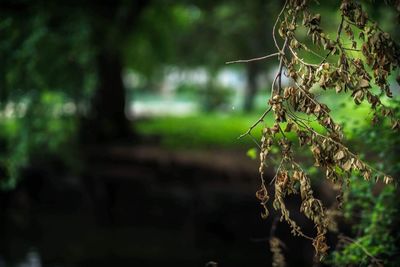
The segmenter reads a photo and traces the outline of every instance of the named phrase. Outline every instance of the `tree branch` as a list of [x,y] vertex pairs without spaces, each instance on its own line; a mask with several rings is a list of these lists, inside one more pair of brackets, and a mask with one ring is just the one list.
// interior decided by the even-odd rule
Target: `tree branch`
[[242,63],[246,63],[256,61],[258,61],[272,57],[280,55],[280,54],[281,53],[278,52],[268,55],[260,57],[250,59],[240,60],[231,61],[224,63],[227,64]]
[[279,46],[277,42],[275,34],[276,28],[276,27],[281,16],[285,9],[287,4],[287,0],[286,0],[283,7],[278,16],[274,24],[272,32],[272,36],[276,47],[279,51],[280,50]]
[[272,107],[271,105],[271,107],[267,109],[257,121],[244,133],[237,138],[240,139],[247,135],[249,135],[254,128],[261,122],[262,122],[267,114],[271,111]]

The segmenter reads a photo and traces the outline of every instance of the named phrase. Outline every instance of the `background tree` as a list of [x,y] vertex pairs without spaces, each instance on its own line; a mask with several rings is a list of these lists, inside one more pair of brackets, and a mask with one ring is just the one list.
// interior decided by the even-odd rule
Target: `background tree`
[[[62,143],[66,145],[75,138],[75,133],[79,131],[81,142],[92,142],[117,140],[122,138],[126,139],[132,131],[125,114],[125,92],[122,80],[123,60],[123,48],[126,42],[135,31],[137,20],[148,3],[147,1],[138,1],[96,2],[86,1],[78,3],[70,2],[49,3],[40,1],[29,3],[21,0],[1,3],[1,30],[3,38],[1,44],[2,66],[0,102],[1,109],[9,108],[18,112],[23,119],[19,125],[20,133],[2,151],[9,151],[5,155],[15,155],[20,160],[14,160],[9,156],[4,156],[3,160],[6,176],[16,177],[19,167],[25,165],[28,160],[27,155],[37,147],[46,147],[50,146],[54,149]],[[65,123],[54,128],[57,120],[47,120],[43,118],[60,115]],[[49,143],[44,136],[56,128],[63,133],[54,132],[55,136]],[[54,105],[53,97],[58,98],[58,103]],[[62,127],[69,127],[69,131],[62,131]],[[78,122],[78,116],[83,120]]]
[[[89,79],[96,79],[98,90],[93,90],[95,94],[93,102],[89,109],[91,125],[91,137],[108,138],[124,135],[129,131],[124,111],[125,103],[125,95],[122,80],[122,48],[125,42],[134,31],[140,14],[147,4],[147,1],[136,1],[132,3],[122,1],[97,3],[87,1],[79,4],[67,2],[52,3],[40,2],[33,3],[17,2],[2,2],[4,33],[9,34],[9,40],[3,40],[4,50],[12,46],[17,50],[22,50],[25,54],[18,57],[19,66],[9,65],[4,68],[10,75],[4,75],[4,89],[2,94],[3,104],[8,92],[15,90],[46,90],[57,88],[68,92],[77,99],[77,95],[85,96],[81,89]],[[59,64],[56,69],[53,65],[47,64],[49,57],[55,58]],[[10,57],[15,55],[4,54],[4,61],[11,61]],[[35,75],[26,75],[26,71],[32,71]],[[28,79],[23,81],[18,78],[23,75]],[[37,57],[30,57],[32,52],[37,53]],[[81,78],[75,78],[78,71]],[[91,67],[81,65],[91,63]],[[11,76],[15,79],[6,77]]]
[[[132,37],[129,47],[136,47],[142,52],[138,55],[134,54],[135,49],[130,49],[127,59],[132,69],[144,71],[145,75],[151,75],[160,70],[160,65],[178,65],[182,68],[191,68],[201,66],[206,67],[211,81],[215,79],[218,71],[225,67],[224,63],[233,59],[259,57],[265,55],[273,48],[273,44],[270,40],[268,29],[272,28],[270,17],[277,13],[279,7],[275,2],[255,1],[241,3],[234,1],[225,0],[216,2],[200,1],[194,1],[191,5],[184,2],[167,3],[162,1],[147,10],[146,16],[143,16],[142,27],[139,33]],[[254,62],[240,67],[245,67],[246,85],[243,103],[243,110],[247,112],[253,110],[255,96],[258,91],[258,79],[261,73],[265,73],[265,68],[274,64],[270,61],[262,62]]]

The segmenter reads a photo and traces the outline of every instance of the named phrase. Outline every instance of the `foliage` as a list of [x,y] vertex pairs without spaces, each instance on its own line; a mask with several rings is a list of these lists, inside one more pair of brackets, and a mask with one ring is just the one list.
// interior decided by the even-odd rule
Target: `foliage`
[[95,50],[90,44],[90,37],[89,23],[86,17],[77,12],[75,19],[65,23],[58,23],[55,19],[56,15],[41,9],[27,8],[22,4],[21,10],[13,10],[11,4],[9,9],[2,10],[0,20],[0,29],[2,36],[0,43],[0,57],[3,71],[0,80],[0,123],[2,130],[0,134],[0,142],[4,144],[0,152],[1,187],[10,189],[15,186],[19,178],[21,170],[29,164],[32,156],[42,153],[56,154],[68,162],[73,156],[72,152],[78,125],[78,118],[74,116],[79,112],[84,112],[96,83],[96,76],[94,72],[94,58]]
[[[248,51],[260,52],[268,43],[265,37],[261,45],[251,39],[237,38],[249,34],[250,29],[255,36],[263,32],[268,19],[260,5],[264,6],[264,1],[250,2],[243,5],[233,1],[177,1],[173,3],[164,0],[148,1],[114,1],[100,4],[95,2],[83,2],[76,6],[64,1],[59,3],[30,1],[4,1],[0,14],[0,59],[3,72],[0,78],[0,113],[5,112],[6,106],[12,103],[19,103],[36,94],[32,102],[51,91],[63,92],[64,105],[73,102],[77,111],[70,116],[83,116],[91,134],[95,135],[94,126],[105,127],[117,120],[102,120],[110,123],[94,123],[90,126],[88,121],[100,113],[97,107],[100,98],[92,97],[99,95],[107,75],[99,75],[102,65],[115,69],[109,62],[114,62],[117,67],[133,69],[153,82],[159,83],[160,77],[153,77],[154,73],[163,75],[166,66],[206,66],[214,71],[228,58],[223,52],[228,51],[234,55]],[[15,184],[18,178],[18,170],[29,162],[29,155],[35,152],[20,144],[27,149],[7,148],[0,151],[1,158],[15,159],[13,164],[3,162],[1,169],[5,169],[2,182],[10,178],[6,183]],[[230,97],[225,89],[210,87],[201,99],[208,110],[220,109]],[[31,131],[29,124],[24,124],[18,119],[1,117],[1,125],[12,123],[19,124],[18,136]],[[9,141],[17,137],[7,136],[7,131],[2,131],[2,142],[9,146]],[[36,116],[43,115],[42,120],[48,120],[48,114],[37,111]],[[29,107],[29,112],[35,113],[34,109],[42,107],[36,104]],[[77,118],[73,118],[77,128],[84,131]],[[228,23],[229,29],[222,30],[221,23]],[[108,106],[112,107],[113,99],[106,97]],[[272,14],[275,10],[273,5],[267,10]],[[43,127],[41,134],[46,135],[47,127]],[[70,133],[68,125],[63,133]],[[257,18],[265,19],[261,25]],[[115,88],[111,88],[112,94],[116,95]],[[253,16],[254,11],[258,11],[258,17]],[[250,12],[242,12],[244,7]],[[215,48],[210,50],[210,43]],[[69,138],[74,139],[74,133]],[[257,44],[257,51],[253,48]]]
[[[95,81],[93,74],[93,62],[94,50],[89,41],[90,33],[87,20],[82,16],[78,16],[75,21],[59,25],[54,22],[54,18],[48,13],[44,11],[34,12],[27,11],[26,14],[15,12],[3,12],[1,19],[1,31],[3,37],[0,41],[0,50],[2,65],[4,72],[1,79],[3,95],[2,104],[7,100],[14,100],[19,97],[26,97],[27,93],[34,91],[61,90],[77,100],[82,96],[88,95],[93,88]],[[51,68],[48,66],[51,61]]]
[[[377,197],[371,193],[373,186],[371,183],[366,183],[360,184],[357,180],[350,190],[346,198],[345,211],[346,219],[351,221],[356,226],[354,230],[360,234],[354,239],[344,236],[339,236],[340,241],[336,250],[332,255],[330,260],[334,266],[398,266],[399,262],[399,258],[394,258],[398,251],[396,244],[399,236],[395,229],[398,224],[399,213],[398,209],[399,199],[397,190],[392,186],[386,186]],[[359,222],[354,221],[355,214],[360,216]]]
[[[335,38],[329,37],[321,27],[321,15],[311,13],[305,0],[287,0],[273,28],[273,39],[278,51],[262,58],[279,57],[279,68],[272,85],[272,93],[268,102],[270,106],[243,136],[250,135],[253,128],[263,121],[271,110],[274,115],[274,124],[270,127],[264,127],[261,140],[260,165],[261,188],[255,193],[264,208],[262,217],[267,219],[268,213],[267,204],[269,197],[264,174],[269,153],[275,144],[281,149],[281,159],[275,176],[272,180],[275,188],[273,207],[281,212],[281,219],[288,223],[294,235],[302,236],[312,241],[318,259],[323,259],[329,248],[326,242],[326,236],[329,220],[322,202],[314,197],[309,177],[294,156],[294,145],[308,146],[315,159],[314,165],[324,171],[326,177],[340,188],[339,207],[342,203],[343,186],[349,184],[351,175],[362,175],[367,182],[372,178],[389,183],[393,181],[392,177],[366,163],[346,146],[342,126],[335,122],[331,115],[331,109],[319,100],[313,92],[313,88],[317,87],[334,90],[338,93],[350,93],[354,103],[358,105],[365,101],[369,104],[374,115],[374,124],[387,117],[393,130],[400,130],[400,122],[395,111],[382,102],[385,97],[392,97],[388,79],[392,71],[400,65],[400,52],[399,47],[387,32],[378,27],[376,23],[370,20],[361,5],[351,0],[343,0],[340,6],[340,21]],[[304,234],[296,222],[292,219],[284,201],[285,197],[291,194],[300,194],[302,201],[300,211],[314,223],[317,232],[315,238]],[[311,53],[321,58],[319,64],[306,62],[299,56],[300,51]],[[299,40],[297,32],[301,29],[305,30],[313,43],[309,46]],[[283,88],[281,82],[283,73],[291,78],[294,85]],[[325,129],[322,133],[315,130],[309,122],[311,117]],[[298,136],[298,142],[293,142],[285,136],[290,131]],[[284,45],[279,46],[275,36],[276,26]],[[322,50],[325,56],[314,52],[315,47]],[[287,122],[285,128],[281,127],[283,122]],[[346,33],[347,39],[343,36],[342,31]],[[298,23],[302,17],[302,26]],[[357,51],[357,55],[348,51]],[[356,39],[355,31],[359,33]],[[345,43],[351,43],[350,47]]]
[[[343,214],[346,222],[353,226],[352,231],[354,238],[349,238],[342,235],[340,243],[328,261],[336,266],[398,266],[400,263],[398,239],[400,239],[400,235],[397,229],[400,217],[399,208],[400,200],[399,187],[387,186],[381,190],[371,182],[367,183],[354,179],[345,195],[345,200],[343,208]],[[400,171],[400,165],[398,151],[398,145],[400,141],[400,136],[396,133],[385,131],[381,128],[364,127],[359,129],[356,133],[359,139],[363,140],[362,145],[367,145],[376,159],[378,168],[383,169],[398,174]],[[400,103],[396,102],[397,109]]]
[[3,130],[0,135],[0,140],[4,143],[0,157],[0,166],[4,170],[3,177],[0,177],[1,184],[0,185],[2,189],[10,189],[14,188],[18,179],[21,169],[32,163],[31,158],[40,159],[40,156],[45,150],[47,155],[52,155],[57,158],[62,158],[66,165],[77,165],[74,156],[74,152],[77,130],[77,118],[70,115],[74,108],[72,102],[67,103],[65,93],[55,92],[30,93],[19,102],[7,105],[4,112],[0,114],[0,126]]

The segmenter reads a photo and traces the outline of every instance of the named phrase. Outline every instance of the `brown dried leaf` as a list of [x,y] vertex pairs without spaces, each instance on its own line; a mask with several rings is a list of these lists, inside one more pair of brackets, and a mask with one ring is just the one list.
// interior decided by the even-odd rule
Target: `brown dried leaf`
[[349,171],[351,169],[352,165],[351,160],[347,160],[343,165],[342,167],[344,171]]
[[360,88],[366,88],[370,87],[369,81],[365,79],[361,79],[359,82],[359,84],[358,84]]
[[385,175],[383,179],[383,181],[387,184],[392,183],[393,182],[393,178],[390,176]]
[[345,153],[343,150],[338,151],[334,156],[334,158],[337,162],[338,161],[344,158],[346,154]]

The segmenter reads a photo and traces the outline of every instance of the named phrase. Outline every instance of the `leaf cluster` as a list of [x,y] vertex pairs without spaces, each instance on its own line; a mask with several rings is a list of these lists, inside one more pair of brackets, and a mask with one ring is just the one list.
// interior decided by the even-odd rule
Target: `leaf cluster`
[[[338,94],[348,94],[357,105],[365,101],[369,104],[374,116],[372,122],[388,121],[394,131],[400,130],[400,123],[396,111],[384,104],[383,98],[392,98],[392,92],[390,88],[388,78],[400,65],[400,46],[369,17],[360,4],[352,0],[343,0],[340,5],[340,19],[335,38],[330,37],[321,26],[321,15],[310,13],[307,0],[287,0],[273,28],[273,37],[278,53],[271,54],[279,57],[279,69],[273,82],[271,96],[268,102],[270,106],[246,134],[251,134],[251,131],[271,110],[274,116],[274,124],[264,127],[260,147],[260,166],[261,188],[256,194],[264,210],[261,215],[264,219],[268,216],[267,203],[270,198],[264,176],[272,146],[276,145],[280,148],[281,160],[274,178],[269,182],[274,184],[273,208],[281,212],[281,219],[288,223],[294,235],[302,236],[311,240],[315,249],[316,259],[323,259],[329,248],[326,242],[326,234],[331,223],[326,209],[321,201],[314,197],[310,179],[305,171],[296,160],[293,147],[302,147],[310,149],[315,161],[314,166],[320,169],[327,179],[339,188],[338,207],[342,206],[344,190],[350,183],[350,178],[354,175],[363,177],[365,181],[380,180],[387,184],[393,182],[393,177],[372,167],[348,148],[341,126],[332,117],[330,108],[319,100],[313,89],[333,90]],[[316,232],[315,236],[311,237],[303,232],[297,223],[290,216],[290,212],[285,204],[285,197],[291,194],[300,194],[302,200],[300,211],[315,224]],[[299,29],[305,29],[311,44],[324,52],[324,56],[317,53],[297,37]],[[311,53],[322,59],[318,64],[307,62],[299,55],[303,52]],[[281,83],[282,75],[290,77],[293,85],[283,88]],[[316,131],[310,123],[311,118],[322,127],[323,131]],[[290,132],[297,135],[297,142],[290,141],[285,135]],[[283,40],[283,44],[279,45],[275,33],[276,27],[280,36]],[[355,32],[359,33],[356,39]],[[286,123],[285,129],[281,126]]]

